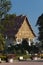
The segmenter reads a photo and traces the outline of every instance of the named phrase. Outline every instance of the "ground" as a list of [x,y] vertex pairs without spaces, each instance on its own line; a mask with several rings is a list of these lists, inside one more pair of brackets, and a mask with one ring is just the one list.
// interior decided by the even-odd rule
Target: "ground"
[[0,63],[0,65],[43,65],[43,62],[39,62],[27,61],[15,61],[12,63]]

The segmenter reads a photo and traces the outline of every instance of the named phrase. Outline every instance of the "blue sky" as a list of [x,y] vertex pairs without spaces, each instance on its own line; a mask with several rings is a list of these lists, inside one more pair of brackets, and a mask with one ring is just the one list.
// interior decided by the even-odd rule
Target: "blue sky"
[[15,13],[17,15],[21,15],[19,14],[26,15],[33,29],[36,34],[38,33],[38,31],[37,27],[35,27],[38,17],[43,13],[43,0],[11,0],[12,6],[12,7],[10,11],[10,13],[13,13],[11,14]]

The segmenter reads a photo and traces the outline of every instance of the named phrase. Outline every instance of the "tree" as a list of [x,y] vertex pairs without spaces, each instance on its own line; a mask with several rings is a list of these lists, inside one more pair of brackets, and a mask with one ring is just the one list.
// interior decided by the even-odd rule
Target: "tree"
[[9,0],[0,0],[0,50],[4,49],[4,44],[5,40],[3,35],[2,32],[4,29],[3,25],[1,23],[3,18],[5,18],[6,14],[7,14],[11,7],[11,1]]
[[1,29],[1,33],[5,32],[4,33],[6,34],[9,33],[5,31],[8,31],[9,28],[9,30],[14,29],[14,19],[16,16],[16,14],[7,14],[4,19],[3,18],[1,24],[2,28],[0,27]]
[[39,36],[38,34],[38,39],[42,44],[43,42],[43,13],[40,17],[39,15],[36,25],[37,27],[38,25],[39,34],[38,32]]
[[6,16],[7,12],[10,10],[11,6],[11,1],[9,0],[0,0],[0,22],[2,18]]
[[22,47],[26,50],[28,50],[28,45],[29,47],[28,41],[25,39],[23,39],[22,43]]
[[3,16],[4,18],[10,9],[11,7],[11,1],[9,0],[0,0],[0,32],[3,28],[4,29],[2,25],[1,24]]
[[4,44],[5,46],[5,40],[3,35],[1,33],[0,35],[0,50],[4,50],[4,46],[5,48]]
[[0,0],[0,32],[2,35],[1,31],[5,30],[4,29],[3,25],[1,25],[2,19],[5,18],[6,14],[7,14],[11,7],[11,1],[9,0]]
[[[6,35],[8,39],[8,33],[7,35],[8,31],[9,28],[9,30],[14,29],[14,18],[17,16],[14,14],[8,14],[5,16],[6,17],[2,19],[1,25],[0,29],[1,27],[1,34],[3,34],[6,42]],[[13,20],[13,21],[12,22],[12,20]],[[7,32],[6,33],[6,31],[7,31]],[[9,32],[9,34],[10,34],[10,33]],[[5,49],[6,49],[6,48],[5,47]],[[8,50],[9,50],[9,49],[8,48]]]

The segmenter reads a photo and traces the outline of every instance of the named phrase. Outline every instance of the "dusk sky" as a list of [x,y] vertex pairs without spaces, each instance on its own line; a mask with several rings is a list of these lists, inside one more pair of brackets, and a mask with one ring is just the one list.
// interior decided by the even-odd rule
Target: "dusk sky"
[[13,13],[11,14],[15,13],[17,15],[22,15],[20,14],[25,15],[26,15],[30,23],[32,28],[37,35],[38,32],[37,27],[35,27],[38,17],[43,13],[43,0],[11,0],[12,6],[11,11],[10,9],[10,13]]

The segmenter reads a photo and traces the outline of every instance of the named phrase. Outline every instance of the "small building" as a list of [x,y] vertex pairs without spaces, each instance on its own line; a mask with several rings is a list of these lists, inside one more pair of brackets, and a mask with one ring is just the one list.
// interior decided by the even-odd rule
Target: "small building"
[[[9,24],[8,22],[5,26],[6,30],[4,33],[6,37],[7,35],[6,39],[8,37],[10,41],[11,42],[13,41],[11,40],[16,40],[16,41],[19,45],[20,41],[21,43],[23,39],[29,40],[28,41],[30,46],[30,43],[36,36],[32,29],[32,28],[26,16],[21,15],[19,16],[14,17],[16,18],[9,19]],[[11,23],[12,23],[13,22],[12,26],[13,24],[12,28],[10,24]],[[7,42],[8,42],[8,41],[7,40]]]
[[19,19],[17,23],[19,27],[20,26],[20,28],[18,30],[17,34],[15,35],[17,43],[18,42],[19,42],[23,40],[23,39],[27,39],[25,40],[29,41],[29,46],[30,44],[30,43],[35,37],[35,35],[29,22],[26,16],[21,16],[23,15],[19,16]]

